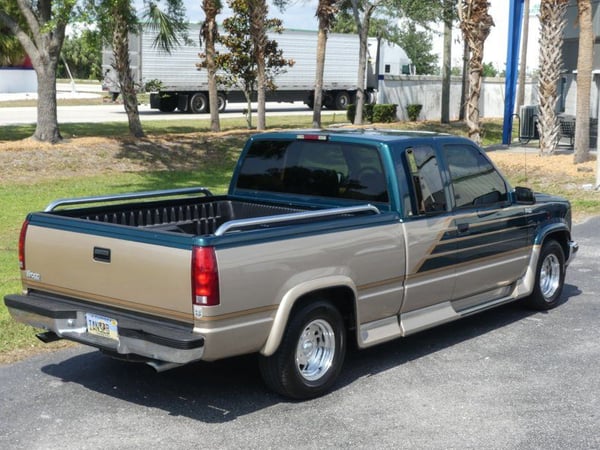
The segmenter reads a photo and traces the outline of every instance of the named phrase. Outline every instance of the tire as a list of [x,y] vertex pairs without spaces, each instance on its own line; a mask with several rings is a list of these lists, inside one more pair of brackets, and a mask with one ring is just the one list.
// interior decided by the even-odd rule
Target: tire
[[346,110],[348,106],[351,102],[351,98],[350,94],[346,91],[340,91],[336,94],[334,103],[335,109],[340,110]]
[[225,112],[227,104],[227,100],[225,95],[222,93],[218,93],[217,96],[217,100],[219,114]]
[[205,113],[208,111],[208,100],[205,94],[201,92],[197,92],[190,98],[189,105],[189,111],[194,114]]
[[560,244],[554,240],[549,240],[543,244],[536,271],[535,285],[532,293],[526,300],[526,304],[529,308],[537,310],[548,310],[558,306],[563,288],[565,275],[565,259],[564,252]]
[[289,322],[278,350],[272,355],[268,357],[261,356],[259,360],[260,371],[267,386],[279,394],[293,399],[302,400],[318,397],[328,392],[335,382],[342,368],[346,350],[346,332],[341,314],[330,302],[320,300],[307,304],[294,314]]

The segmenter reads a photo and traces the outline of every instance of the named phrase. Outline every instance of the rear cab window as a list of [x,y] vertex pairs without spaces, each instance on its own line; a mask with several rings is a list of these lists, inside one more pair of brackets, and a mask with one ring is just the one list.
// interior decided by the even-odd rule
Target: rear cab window
[[404,217],[411,217],[426,216],[446,213],[448,206],[445,184],[440,171],[440,167],[435,149],[431,146],[426,144],[419,144],[397,149],[393,152],[397,178],[400,184],[406,184],[408,190],[399,185],[399,190],[402,196],[401,201]]
[[333,198],[378,203],[389,203],[389,197],[386,178],[377,146],[363,144],[314,140],[256,140],[250,146],[240,166],[236,183],[236,190]]

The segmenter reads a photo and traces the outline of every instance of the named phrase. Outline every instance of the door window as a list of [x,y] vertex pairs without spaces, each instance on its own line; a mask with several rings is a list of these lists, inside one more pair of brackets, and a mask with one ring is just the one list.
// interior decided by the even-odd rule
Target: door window
[[476,147],[460,144],[444,145],[443,149],[450,175],[454,194],[455,208],[491,207],[506,202],[508,197],[506,185],[503,178],[485,156]]

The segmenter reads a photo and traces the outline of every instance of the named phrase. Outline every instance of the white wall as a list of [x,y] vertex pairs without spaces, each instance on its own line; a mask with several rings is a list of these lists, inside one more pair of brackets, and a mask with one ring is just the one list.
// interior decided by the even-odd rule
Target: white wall
[[32,93],[37,92],[37,79],[35,71],[32,69],[0,68],[0,93]]
[[[441,113],[441,102],[442,80],[439,76],[385,76],[380,85],[380,91],[378,97],[378,103],[398,104],[397,116],[401,120],[407,120],[406,108],[407,104],[422,104],[423,106],[419,119],[426,120],[439,120]],[[484,78],[482,85],[482,92],[480,100],[480,114],[482,118],[496,118],[504,116],[505,82],[503,78]],[[453,77],[451,82],[450,103],[450,120],[458,120],[459,115],[461,91],[461,77]],[[537,88],[534,82],[529,81],[525,86],[525,104],[537,104]]]

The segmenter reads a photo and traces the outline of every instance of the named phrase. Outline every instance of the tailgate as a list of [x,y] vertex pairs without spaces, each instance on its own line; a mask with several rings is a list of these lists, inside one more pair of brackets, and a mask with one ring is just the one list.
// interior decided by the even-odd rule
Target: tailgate
[[80,299],[99,304],[192,323],[191,280],[190,276],[191,254],[191,241],[185,245],[180,238],[170,238],[167,234],[106,224],[90,224],[75,219],[43,217],[37,221],[33,215],[28,227],[25,243],[25,258],[26,270],[22,271],[24,287]]

